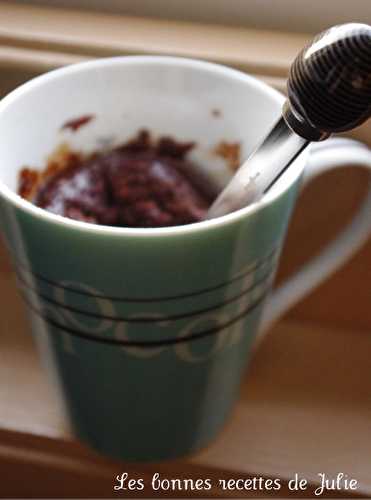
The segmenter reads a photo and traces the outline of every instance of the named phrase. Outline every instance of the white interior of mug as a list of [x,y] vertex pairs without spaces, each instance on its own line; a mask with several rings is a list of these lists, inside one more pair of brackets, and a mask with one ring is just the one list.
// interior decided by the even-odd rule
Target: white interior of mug
[[[44,168],[48,157],[59,144],[66,142],[73,149],[85,152],[91,152],[102,147],[102,143],[119,144],[131,138],[141,129],[146,128],[156,136],[168,135],[180,141],[195,141],[206,162],[206,168],[213,175],[220,175],[224,184],[232,172],[227,166],[222,167],[213,150],[220,141],[241,143],[241,159],[245,160],[264,136],[280,114],[284,99],[281,94],[258,80],[240,72],[210,63],[180,58],[148,56],[103,59],[62,68],[41,76],[20,87],[6,97],[0,104],[0,191],[14,202],[30,209],[37,209],[16,195],[18,175],[21,167]],[[304,167],[305,158],[297,159],[298,168],[286,172],[269,195],[273,196],[293,182]],[[94,115],[94,119],[76,131],[61,128],[66,122],[84,115]],[[52,217],[61,218],[52,214],[47,214]]]

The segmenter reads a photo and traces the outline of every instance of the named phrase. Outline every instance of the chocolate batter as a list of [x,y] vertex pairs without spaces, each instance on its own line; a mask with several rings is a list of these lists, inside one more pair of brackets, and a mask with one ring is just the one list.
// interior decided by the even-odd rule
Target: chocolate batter
[[[29,193],[33,193],[32,200],[36,205],[56,214],[82,221],[98,224],[127,227],[155,227],[181,225],[201,221],[213,200],[194,175],[194,168],[186,159],[186,155],[194,145],[193,143],[178,143],[171,139],[165,137],[154,142],[147,131],[141,131],[135,139],[115,149],[105,153],[98,153],[84,159],[72,153],[65,163],[64,168],[49,167],[44,176],[25,168],[20,177],[19,193],[25,197],[29,197]],[[37,186],[29,184],[36,177]]]

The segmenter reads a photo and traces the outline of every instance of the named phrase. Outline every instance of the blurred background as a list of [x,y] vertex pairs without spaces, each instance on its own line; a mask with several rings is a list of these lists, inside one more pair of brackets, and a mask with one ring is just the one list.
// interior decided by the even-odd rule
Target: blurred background
[[24,3],[74,8],[78,8],[140,16],[198,22],[224,24],[261,29],[286,30],[295,32],[313,32],[324,29],[330,25],[349,21],[371,23],[371,8],[369,0],[314,0],[310,1],[296,0],[30,0],[20,0]]

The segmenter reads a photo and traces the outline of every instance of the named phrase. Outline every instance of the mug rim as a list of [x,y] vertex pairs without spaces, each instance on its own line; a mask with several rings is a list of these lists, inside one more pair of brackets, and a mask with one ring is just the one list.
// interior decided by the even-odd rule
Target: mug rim
[[[216,228],[231,224],[262,209],[276,200],[293,185],[301,174],[303,169],[298,169],[297,174],[278,188],[266,194],[257,202],[228,214],[216,218],[183,225],[149,228],[140,228],[109,226],[79,221],[55,214],[35,205],[12,190],[0,179],[0,195],[17,208],[26,213],[40,219],[68,228],[114,236],[152,237],[159,236],[173,236],[197,232],[211,228]],[[4,97],[0,102],[0,114],[17,100],[22,95],[53,80],[79,72],[99,67],[114,65],[144,65],[159,64],[192,68],[205,70],[217,74],[223,74],[232,79],[237,79],[246,83],[248,87],[259,88],[282,105],[285,99],[283,94],[259,79],[241,71],[219,64],[191,58],[171,56],[138,55],[140,56],[119,56],[104,58],[81,62],[55,69],[34,78],[19,86]]]

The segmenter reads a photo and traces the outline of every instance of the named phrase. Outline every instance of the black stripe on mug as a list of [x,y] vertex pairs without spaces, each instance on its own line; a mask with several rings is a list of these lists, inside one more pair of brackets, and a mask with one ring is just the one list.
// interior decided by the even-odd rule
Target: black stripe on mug
[[136,298],[132,297],[123,297],[111,296],[86,292],[73,287],[63,285],[49,278],[43,276],[30,270],[28,266],[18,261],[16,267],[32,275],[35,279],[46,283],[54,287],[59,288],[81,295],[104,299],[116,302],[149,302],[158,302],[176,300],[193,297],[217,290],[226,286],[234,282],[245,278],[256,271],[268,262],[273,260],[278,251],[278,247],[275,247],[272,251],[259,261],[257,261],[246,271],[236,275],[228,281],[200,290],[172,296],[154,297],[141,297]]
[[42,294],[36,289],[30,286],[16,270],[17,277],[22,288],[35,294],[41,300],[59,308],[67,310],[88,317],[115,322],[138,323],[162,323],[171,321],[175,321],[207,313],[214,310],[222,308],[237,301],[245,296],[259,286],[267,282],[272,275],[273,267],[270,267],[268,272],[261,278],[244,290],[224,301],[213,305],[206,308],[179,314],[165,316],[160,318],[156,315],[152,316],[148,315],[144,316],[138,316],[134,318],[113,316],[86,311],[64,304]]
[[23,299],[31,311],[43,319],[47,323],[56,328],[73,336],[100,343],[106,344],[144,348],[155,348],[163,346],[185,343],[198,340],[221,332],[238,322],[242,320],[262,303],[266,296],[265,292],[261,297],[251,304],[240,313],[228,321],[221,325],[197,332],[185,337],[177,337],[152,341],[145,341],[123,340],[111,338],[99,337],[84,331],[75,329],[61,324],[49,317],[32,305],[30,301],[22,294]]

